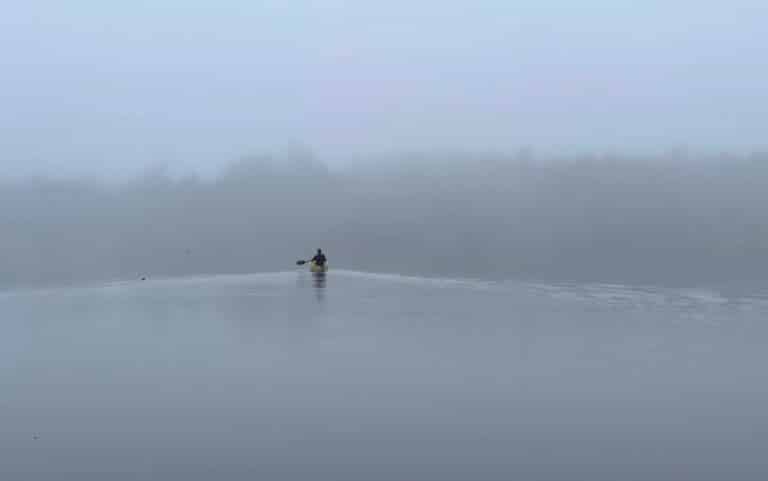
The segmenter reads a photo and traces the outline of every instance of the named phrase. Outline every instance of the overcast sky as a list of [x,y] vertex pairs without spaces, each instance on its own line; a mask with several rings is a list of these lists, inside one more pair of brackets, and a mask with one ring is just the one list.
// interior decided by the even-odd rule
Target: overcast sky
[[190,0],[108,2],[93,0],[42,1],[6,2],[0,20],[0,159],[3,173],[123,173],[161,162],[180,169],[212,169],[243,154],[299,143],[308,145],[329,162],[354,154],[437,149],[504,150],[526,145],[561,151],[638,151],[684,145],[703,149],[745,151],[766,147],[764,127],[768,112],[768,64],[765,59],[767,4],[764,0],[707,1],[671,0],[376,0],[232,0],[227,2]]

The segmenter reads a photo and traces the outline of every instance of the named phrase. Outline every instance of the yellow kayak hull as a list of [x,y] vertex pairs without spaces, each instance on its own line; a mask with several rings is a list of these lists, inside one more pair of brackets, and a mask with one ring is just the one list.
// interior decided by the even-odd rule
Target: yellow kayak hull
[[324,273],[328,271],[328,264],[326,263],[325,265],[321,266],[317,264],[314,262],[310,262],[309,265],[310,271],[313,273]]

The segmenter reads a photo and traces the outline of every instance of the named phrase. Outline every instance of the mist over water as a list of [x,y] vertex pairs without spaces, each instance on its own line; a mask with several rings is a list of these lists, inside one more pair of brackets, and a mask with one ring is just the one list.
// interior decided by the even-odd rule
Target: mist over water
[[[60,5],[33,0],[11,4],[0,20],[0,55],[5,61],[0,87],[0,174],[17,180],[0,181],[0,281],[3,285],[71,282],[94,279],[281,270],[321,246],[336,265],[365,270],[431,275],[691,284],[766,277],[765,154],[748,154],[768,148],[762,126],[768,111],[768,70],[762,60],[767,8],[763,0],[739,0],[727,5],[689,0],[603,1],[389,1],[235,0],[227,4],[170,0],[160,6],[140,1],[122,5],[73,0]],[[242,154],[268,152],[282,145],[310,145],[323,162],[302,151],[225,165]],[[159,163],[168,167],[132,181],[115,181]],[[691,146],[691,153],[655,154],[673,146]],[[29,174],[53,180],[18,181]]]
[[768,271],[768,193],[768,156],[688,156],[681,154],[653,157],[601,156],[549,159],[525,150],[514,154],[426,154],[382,157],[331,169],[309,153],[246,157],[213,176],[175,176],[156,169],[132,180],[100,181],[89,178],[53,178],[7,179],[0,182],[0,260],[2,285],[53,284],[96,280],[285,270],[320,247],[328,253],[332,266],[371,271],[439,276],[692,285],[764,280]]
[[[114,2],[25,0],[4,3],[0,17],[0,481],[210,480],[319,481],[441,481],[628,480],[765,481],[768,477],[768,392],[765,381],[768,287],[768,76],[765,1],[628,0],[307,0]],[[299,262],[323,248],[331,266],[326,276],[312,276]]]

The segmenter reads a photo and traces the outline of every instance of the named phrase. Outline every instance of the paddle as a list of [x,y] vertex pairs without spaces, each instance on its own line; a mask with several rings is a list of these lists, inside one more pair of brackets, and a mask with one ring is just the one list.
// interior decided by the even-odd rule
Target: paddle
[[297,262],[296,260],[296,265],[299,266],[301,266],[307,263],[307,261],[303,260],[298,260]]

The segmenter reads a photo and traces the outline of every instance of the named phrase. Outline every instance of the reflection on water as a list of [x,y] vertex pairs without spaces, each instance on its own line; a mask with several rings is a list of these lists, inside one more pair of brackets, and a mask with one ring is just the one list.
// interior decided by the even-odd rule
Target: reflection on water
[[313,286],[316,288],[325,288],[326,286],[326,273],[313,273]]
[[303,271],[298,274],[296,285],[300,288],[307,288],[311,287],[314,291],[315,297],[318,301],[324,301],[325,297],[325,289],[327,286],[327,273],[310,273]]
[[325,297],[326,279],[326,273],[313,273],[313,285],[316,299],[320,302],[324,301]]

